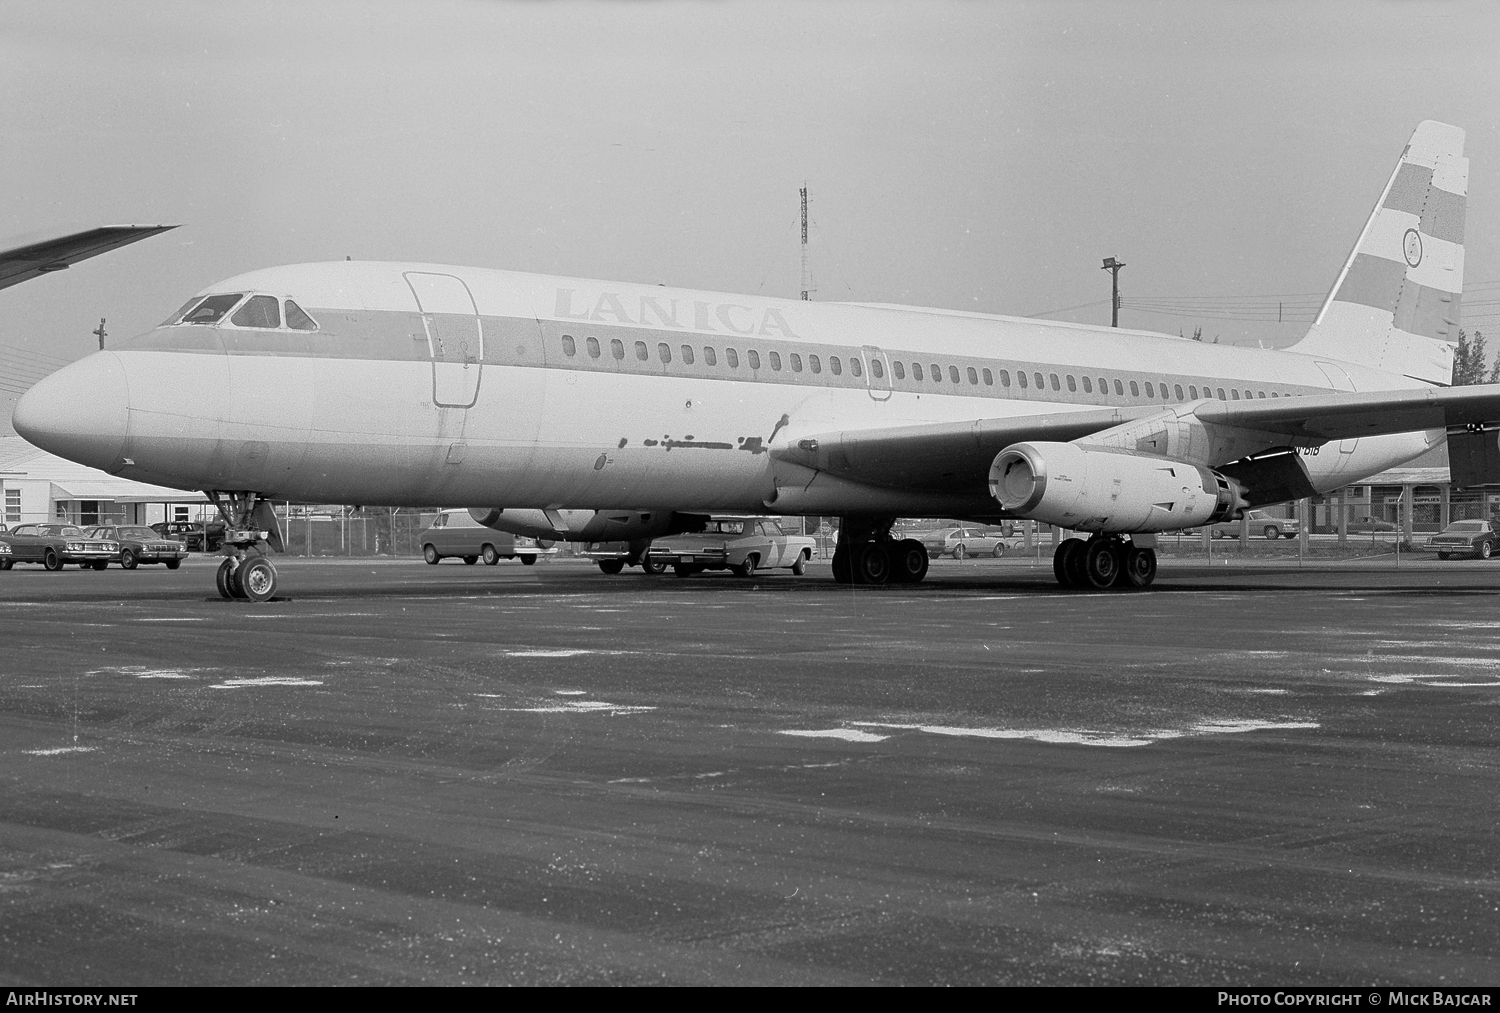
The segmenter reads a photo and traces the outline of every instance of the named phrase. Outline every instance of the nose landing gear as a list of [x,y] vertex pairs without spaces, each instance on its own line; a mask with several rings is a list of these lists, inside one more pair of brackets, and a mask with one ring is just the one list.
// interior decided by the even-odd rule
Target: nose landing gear
[[1115,587],[1146,588],[1154,582],[1157,568],[1154,548],[1140,545],[1116,535],[1095,535],[1086,541],[1076,538],[1065,539],[1054,553],[1053,568],[1058,584],[1066,588],[1103,589]]
[[267,550],[284,551],[278,524],[270,502],[255,492],[222,492],[209,491],[207,495],[225,521],[227,529],[221,551],[225,556],[216,573],[215,584],[222,598],[263,602],[272,599],[276,593],[278,578],[276,569],[266,554]]

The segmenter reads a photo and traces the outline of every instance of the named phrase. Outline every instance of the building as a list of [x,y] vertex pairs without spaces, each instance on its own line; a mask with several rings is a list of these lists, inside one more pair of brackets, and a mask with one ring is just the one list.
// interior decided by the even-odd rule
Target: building
[[20,523],[59,520],[85,525],[108,523],[153,523],[164,520],[198,520],[217,515],[203,494],[131,481],[64,460],[31,446],[18,436],[0,437],[0,519],[8,528]]

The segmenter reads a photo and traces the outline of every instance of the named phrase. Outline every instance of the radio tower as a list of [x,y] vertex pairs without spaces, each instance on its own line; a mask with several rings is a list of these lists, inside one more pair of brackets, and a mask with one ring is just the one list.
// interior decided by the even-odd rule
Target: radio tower
[[800,191],[801,211],[801,301],[809,301],[811,288],[810,283],[808,245],[808,191],[805,185]]

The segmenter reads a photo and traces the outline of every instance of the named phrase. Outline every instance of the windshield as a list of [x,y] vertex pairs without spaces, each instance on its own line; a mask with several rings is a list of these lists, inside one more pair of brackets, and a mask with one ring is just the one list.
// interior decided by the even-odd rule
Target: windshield
[[745,520],[716,520],[710,522],[704,530],[709,533],[740,534],[745,533]]
[[150,539],[159,537],[154,530],[146,527],[124,527],[119,529],[119,537],[142,539]]
[[183,316],[180,322],[186,324],[216,324],[243,298],[241,293],[212,295],[203,299]]
[[231,323],[239,327],[258,328],[278,328],[280,324],[280,312],[278,300],[271,296],[257,295],[247,300],[244,304],[231,318]]

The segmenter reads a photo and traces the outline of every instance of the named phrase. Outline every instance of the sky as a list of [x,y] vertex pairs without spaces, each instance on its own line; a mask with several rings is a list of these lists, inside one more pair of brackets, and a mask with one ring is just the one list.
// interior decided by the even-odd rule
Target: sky
[[1464,327],[1500,330],[1500,4],[1445,2],[768,2],[201,2],[0,2],[0,247],[103,223],[180,223],[179,230],[0,292],[0,420],[28,382],[95,349],[101,316],[113,342],[148,330],[203,286],[258,266],[335,259],[428,261],[796,298],[800,285],[798,188],[810,189],[810,263],[814,300],[888,302],[1108,324],[1108,255],[1123,260],[1121,325],[1237,342],[1283,345],[1299,338],[1344,261],[1416,123],[1431,117],[1467,128],[1470,174]]

